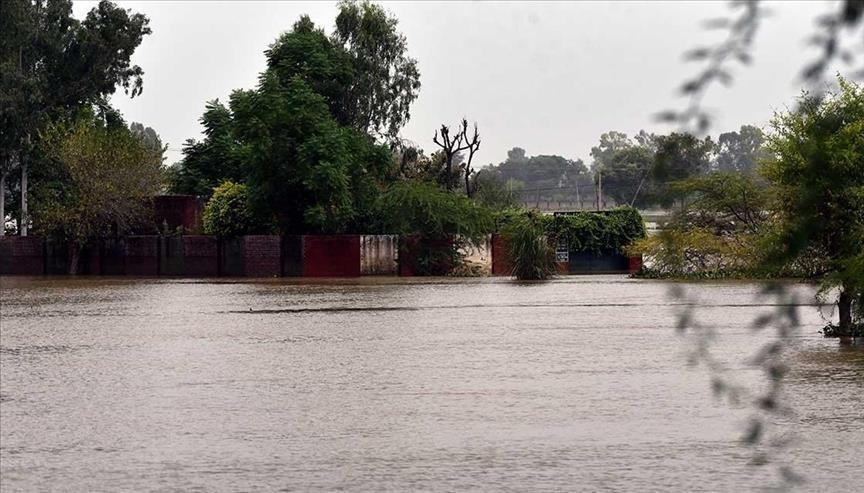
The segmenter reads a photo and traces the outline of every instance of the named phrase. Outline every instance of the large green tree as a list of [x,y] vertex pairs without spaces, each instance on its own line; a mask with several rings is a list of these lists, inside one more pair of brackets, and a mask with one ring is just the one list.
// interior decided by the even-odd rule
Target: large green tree
[[681,189],[671,186],[675,183],[694,177],[706,174],[709,170],[715,147],[714,143],[709,136],[702,140],[690,133],[673,133],[656,137],[657,148],[652,173],[654,184],[653,194],[656,201],[665,206],[670,206],[677,200],[683,204],[686,196]]
[[838,91],[819,97],[803,94],[796,110],[777,114],[771,124],[772,132],[768,140],[768,147],[777,158],[766,166],[764,172],[777,190],[776,208],[780,212],[778,232],[771,243],[771,258],[778,262],[794,261],[804,256],[814,256],[820,259],[820,268],[812,273],[826,288],[838,288],[839,336],[851,336],[856,311],[861,315],[864,298],[864,87],[840,78]]
[[332,38],[349,56],[353,70],[343,101],[342,111],[339,117],[358,130],[391,142],[395,141],[399,131],[410,119],[410,104],[416,99],[420,86],[419,73],[416,60],[408,56],[406,39],[398,30],[398,20],[389,14],[381,7],[366,0],[341,0]]
[[761,129],[751,125],[742,125],[738,131],[726,132],[719,135],[717,145],[717,155],[714,167],[715,171],[726,172],[753,173],[756,169],[759,162],[769,157],[769,153],[765,147],[765,138]]
[[76,274],[80,249],[92,240],[112,231],[123,233],[145,222],[151,210],[148,206],[148,200],[161,189],[163,177],[162,156],[161,149],[155,149],[140,135],[133,132],[123,124],[111,123],[85,112],[75,120],[51,125],[44,131],[46,155],[63,178],[53,187],[38,187],[39,200],[35,202],[34,227],[38,232],[67,241],[70,247],[70,274]]
[[[72,17],[72,0],[3,0],[0,16],[0,179],[0,204],[8,187],[22,196],[22,210],[17,211],[18,216],[26,216],[26,195],[31,185],[45,180],[53,171],[39,167],[49,165],[50,161],[40,160],[41,150],[38,129],[53,119],[67,117],[88,106],[97,105],[110,114],[105,98],[120,86],[133,97],[141,93],[143,70],[129,61],[145,35],[150,33],[147,17],[121,8],[106,0],[102,1],[81,20]],[[20,180],[9,174],[13,167],[21,169]],[[26,233],[27,217],[22,222],[22,230]]]

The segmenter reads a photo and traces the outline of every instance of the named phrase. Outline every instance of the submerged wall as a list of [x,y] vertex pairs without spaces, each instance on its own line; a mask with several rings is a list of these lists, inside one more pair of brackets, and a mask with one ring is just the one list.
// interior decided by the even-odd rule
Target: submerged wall
[[[118,238],[104,238],[84,247],[80,255],[78,273],[85,275],[112,275],[190,277],[270,277],[287,276],[320,277],[354,277],[366,275],[444,275],[453,268],[452,260],[446,253],[455,239],[451,236],[434,239],[422,239],[416,236],[374,235],[299,235],[293,236],[253,235],[235,238],[221,238],[199,235],[168,236],[134,235]],[[0,275],[63,275],[69,272],[69,247],[61,241],[38,237],[0,237]],[[641,269],[642,257],[628,257],[618,254],[599,254],[571,251],[564,245],[558,251],[557,267],[559,274],[632,273]],[[463,251],[468,261],[481,266],[481,273],[508,277],[512,273],[507,258],[507,242],[500,234],[493,234],[484,247]]]

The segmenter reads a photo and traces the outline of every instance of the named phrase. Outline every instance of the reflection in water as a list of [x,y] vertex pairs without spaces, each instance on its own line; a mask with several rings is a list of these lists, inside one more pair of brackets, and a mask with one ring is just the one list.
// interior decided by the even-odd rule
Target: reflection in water
[[[684,365],[684,348],[675,330],[667,283],[628,280],[617,277],[574,277],[541,284],[517,284],[494,279],[365,279],[346,281],[270,280],[261,282],[106,279],[0,279],[0,489],[4,491],[136,491],[147,490],[256,491],[383,491],[510,490],[745,491],[770,483],[773,469],[748,466],[749,451],[736,442],[748,410],[731,410],[713,400],[706,373]],[[816,331],[823,324],[815,308],[801,309],[805,326],[797,340],[786,391],[796,414],[779,425],[797,437],[788,457],[814,490],[861,490],[862,480],[853,473],[864,437],[861,407],[864,383],[864,351],[838,349],[836,341],[821,339]],[[748,324],[761,310],[758,284],[705,283],[691,285],[700,319],[724,328],[715,350],[743,381],[758,382],[761,375],[743,362],[767,335],[752,333]]]

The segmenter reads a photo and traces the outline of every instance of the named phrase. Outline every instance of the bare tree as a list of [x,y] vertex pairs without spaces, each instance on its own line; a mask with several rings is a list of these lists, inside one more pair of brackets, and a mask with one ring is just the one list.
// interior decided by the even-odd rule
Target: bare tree
[[453,161],[455,155],[462,151],[468,149],[468,145],[463,145],[464,137],[463,128],[458,131],[451,138],[449,126],[442,124],[440,130],[441,136],[439,140],[439,132],[437,129],[433,138],[433,142],[441,148],[444,155],[444,171],[445,175],[444,179],[447,190],[451,191],[453,187],[452,173]]
[[476,121],[474,125],[474,132],[472,137],[468,137],[468,120],[463,118],[457,132],[451,136],[449,127],[442,124],[440,130],[435,132],[433,142],[441,148],[444,156],[444,182],[448,191],[452,191],[459,178],[454,179],[453,172],[454,160],[459,153],[468,150],[468,160],[461,165],[459,175],[464,169],[465,177],[466,196],[471,196],[470,177],[472,172],[471,165],[472,160],[480,145],[480,138]]
[[474,123],[474,130],[472,138],[468,139],[467,127],[468,125],[467,120],[463,118],[462,123],[462,133],[463,139],[467,146],[468,154],[468,158],[464,165],[466,194],[469,198],[472,196],[472,192],[470,184],[470,178],[473,172],[471,168],[471,165],[474,154],[479,150],[480,144],[480,138],[477,123]]

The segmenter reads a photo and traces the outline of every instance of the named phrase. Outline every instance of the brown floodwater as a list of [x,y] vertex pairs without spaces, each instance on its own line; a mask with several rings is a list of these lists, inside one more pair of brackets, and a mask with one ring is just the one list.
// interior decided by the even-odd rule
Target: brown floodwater
[[[734,408],[713,398],[708,370],[686,365],[687,341],[676,332],[674,314],[682,302],[669,296],[671,283],[596,276],[570,277],[540,284],[521,284],[502,279],[408,279],[380,278],[319,282],[293,280],[233,281],[220,280],[1,278],[0,287],[0,489],[5,493],[24,491],[605,491],[750,491],[774,485],[778,474],[772,463],[754,466],[753,451],[739,441],[751,411],[745,406]],[[801,298],[799,334],[788,341],[792,347],[785,401],[794,413],[776,419],[773,436],[792,440],[775,458],[806,478],[806,491],[861,491],[864,438],[864,350],[844,349],[817,334],[825,315],[812,305],[812,287],[789,285]],[[753,283],[700,283],[685,286],[697,300],[690,308],[701,321],[718,327],[713,353],[728,363],[728,376],[754,387],[764,380],[746,361],[770,334],[753,332],[749,323],[758,314],[775,308]]]

